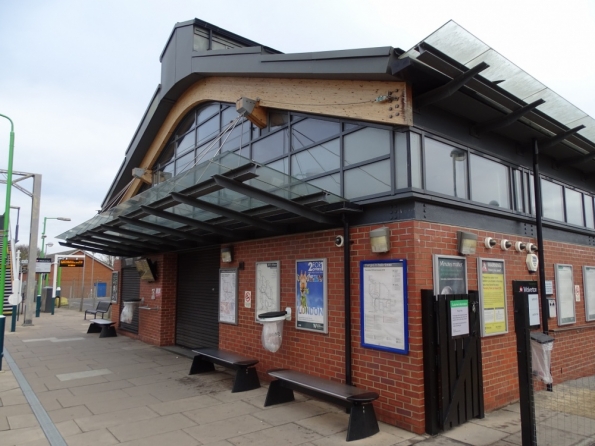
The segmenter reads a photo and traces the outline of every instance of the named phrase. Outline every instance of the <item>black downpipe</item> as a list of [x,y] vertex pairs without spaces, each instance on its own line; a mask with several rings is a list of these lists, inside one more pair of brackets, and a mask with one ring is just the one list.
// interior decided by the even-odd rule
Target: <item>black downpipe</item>
[[539,288],[541,305],[542,325],[543,333],[547,334],[549,330],[548,324],[549,310],[549,306],[546,293],[545,280],[545,271],[544,250],[542,226],[542,199],[539,166],[539,146],[537,140],[534,140],[533,163],[534,186],[535,194],[536,222],[537,237],[539,269]]
[[342,217],[344,228],[344,233],[343,238],[344,246],[344,290],[345,324],[345,378],[346,384],[351,385],[352,383],[352,370],[351,347],[351,305],[350,290],[351,286],[350,261],[350,245],[349,224],[348,219],[344,213]]

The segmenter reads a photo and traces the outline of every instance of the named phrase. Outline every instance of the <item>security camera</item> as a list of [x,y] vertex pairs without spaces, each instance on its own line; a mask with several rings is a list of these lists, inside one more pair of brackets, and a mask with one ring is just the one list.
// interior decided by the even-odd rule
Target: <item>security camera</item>
[[526,244],[522,242],[516,242],[515,245],[515,249],[517,252],[521,252],[525,250]]
[[510,247],[511,249],[512,244],[509,240],[503,239],[501,242],[501,249],[504,250],[508,250]]
[[484,244],[487,249],[490,249],[496,246],[497,242],[496,240],[490,237],[486,237],[484,241]]
[[344,237],[342,236],[339,236],[335,237],[335,246],[340,247],[342,247],[344,244]]
[[538,249],[536,245],[531,243],[527,243],[526,248],[525,248],[528,253],[532,253],[537,252]]

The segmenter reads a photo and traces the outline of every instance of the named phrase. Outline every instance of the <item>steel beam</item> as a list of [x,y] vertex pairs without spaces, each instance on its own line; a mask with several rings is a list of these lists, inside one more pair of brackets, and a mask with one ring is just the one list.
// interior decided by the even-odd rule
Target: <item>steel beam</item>
[[173,235],[185,239],[195,241],[199,243],[205,244],[207,243],[204,237],[188,233],[174,228],[170,228],[160,225],[152,223],[121,216],[117,218],[118,220],[128,225],[132,225],[151,230],[154,230],[162,233],[167,234]]
[[183,216],[166,211],[155,209],[148,206],[141,206],[141,209],[148,214],[180,223],[199,229],[206,231],[229,238],[236,238],[234,231],[210,224],[188,217]]
[[537,107],[546,102],[542,98],[507,114],[503,116],[474,125],[471,130],[472,135],[478,136],[484,133],[502,128],[512,124],[525,115],[533,110]]

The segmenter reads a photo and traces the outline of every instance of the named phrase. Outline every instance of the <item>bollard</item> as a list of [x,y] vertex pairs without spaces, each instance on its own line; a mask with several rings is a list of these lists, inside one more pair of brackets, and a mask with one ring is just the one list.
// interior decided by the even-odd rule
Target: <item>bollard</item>
[[16,328],[16,323],[18,315],[18,306],[13,304],[12,309],[11,329],[11,332],[15,332]]
[[41,305],[41,295],[37,295],[36,308],[36,312],[35,316],[38,317],[40,317]]
[[4,354],[4,341],[5,321],[6,317],[4,315],[0,315],[0,372],[2,369],[2,365]]

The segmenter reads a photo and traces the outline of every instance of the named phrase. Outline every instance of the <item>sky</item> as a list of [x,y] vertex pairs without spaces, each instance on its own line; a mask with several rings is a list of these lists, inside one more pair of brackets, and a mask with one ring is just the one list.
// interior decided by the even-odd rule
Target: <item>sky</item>
[[[13,171],[42,174],[42,181],[39,237],[47,216],[46,243],[53,243],[49,253],[64,251],[55,236],[93,217],[97,212],[124,158],[125,151],[160,80],[160,55],[175,24],[197,18],[285,53],[391,46],[407,50],[452,19],[548,87],[591,116],[595,118],[595,58],[591,57],[595,36],[595,0],[525,0],[486,2],[475,0],[306,0],[250,2],[235,0],[0,0],[0,113],[13,119],[15,132]],[[31,213],[31,198],[13,188],[11,205],[20,207],[19,243],[28,244]],[[10,126],[8,120],[0,118],[0,169],[7,170]],[[6,186],[0,185],[1,213],[5,207]],[[26,180],[18,184],[31,191],[33,182]],[[11,215],[13,234],[18,212],[12,210]],[[68,217],[71,221],[58,221],[54,217]]]

